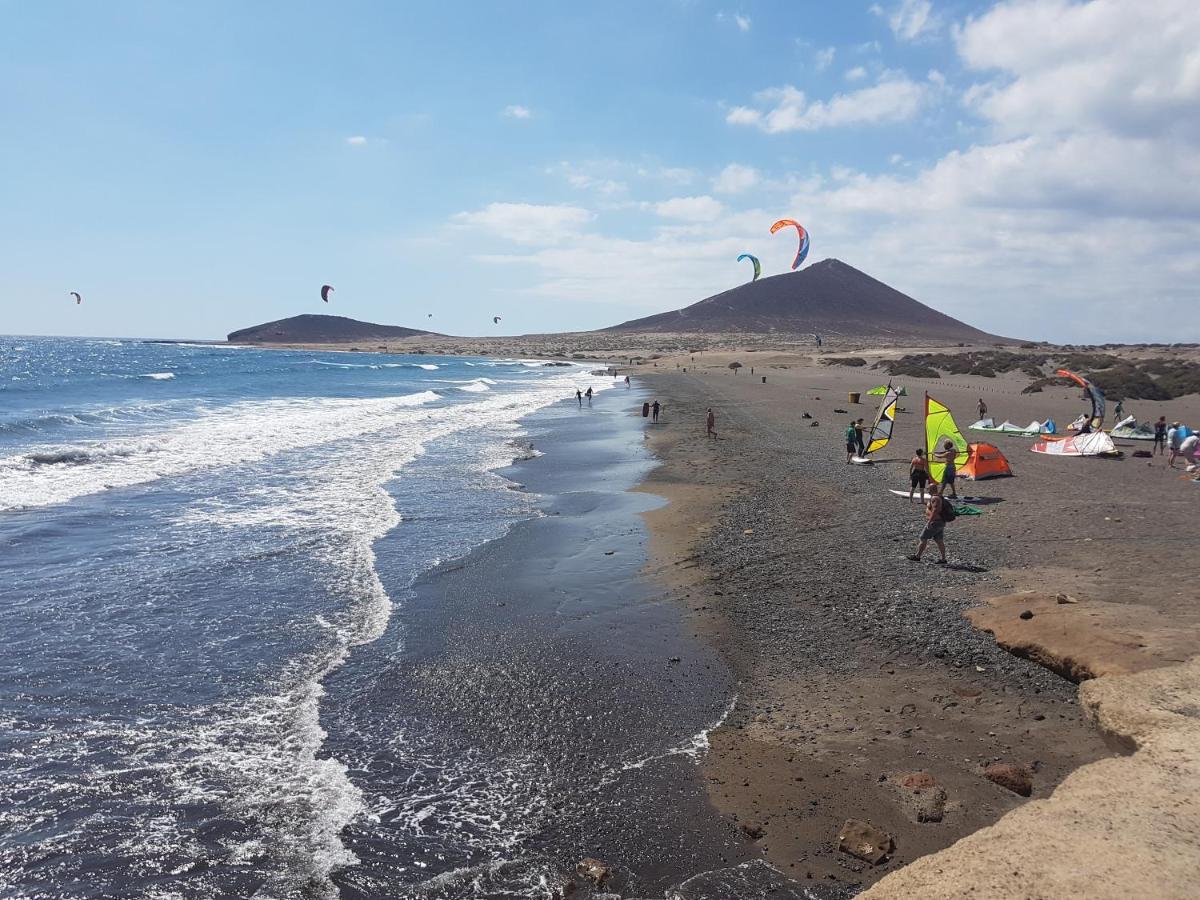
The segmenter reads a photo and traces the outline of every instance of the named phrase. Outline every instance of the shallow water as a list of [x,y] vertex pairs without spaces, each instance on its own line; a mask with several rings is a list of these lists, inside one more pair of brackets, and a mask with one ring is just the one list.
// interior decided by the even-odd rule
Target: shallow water
[[[641,509],[653,500],[623,493],[650,464],[626,408],[635,397],[582,367],[545,367],[538,361],[295,352],[130,342],[0,338],[0,625],[8,650],[0,660],[0,894],[93,897],[535,896],[582,847],[610,847],[634,862],[654,847],[690,847],[707,861],[718,856],[690,759],[731,696],[723,671],[679,634],[677,617],[640,586]],[[530,430],[548,457],[503,474]],[[685,826],[644,810],[678,801],[699,821]],[[689,675],[650,671],[670,655],[686,656]],[[563,401],[589,385],[599,392],[594,410]],[[645,858],[637,884],[669,876],[663,866]]]

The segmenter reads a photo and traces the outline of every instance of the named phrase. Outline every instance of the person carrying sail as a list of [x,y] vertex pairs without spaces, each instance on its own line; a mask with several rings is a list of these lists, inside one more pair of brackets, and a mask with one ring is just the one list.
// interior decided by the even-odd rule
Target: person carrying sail
[[847,455],[846,462],[849,465],[853,456],[857,453],[860,439],[857,425],[852,419],[846,430],[845,437]]
[[953,440],[947,439],[944,443],[942,450],[936,451],[933,455],[936,461],[943,462],[945,466],[942,481],[941,492],[948,490],[952,492],[950,496],[957,499],[957,491],[955,486],[956,474],[956,459],[958,455],[958,451]]

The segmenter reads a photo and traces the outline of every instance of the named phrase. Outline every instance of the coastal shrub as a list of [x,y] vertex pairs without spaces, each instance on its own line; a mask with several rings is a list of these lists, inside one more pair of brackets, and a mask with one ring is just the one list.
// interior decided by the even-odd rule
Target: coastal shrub
[[996,378],[996,373],[990,366],[981,363],[977,365],[970,370],[969,374],[989,378]]
[[863,367],[867,364],[865,359],[860,357],[828,357],[821,360],[822,365],[837,365],[851,367]]

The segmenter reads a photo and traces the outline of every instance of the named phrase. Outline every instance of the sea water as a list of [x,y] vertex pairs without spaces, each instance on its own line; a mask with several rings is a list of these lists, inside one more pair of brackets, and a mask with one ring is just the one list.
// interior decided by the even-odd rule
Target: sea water
[[[494,473],[520,453],[521,419],[584,390],[610,388],[613,379],[591,375],[588,367],[527,360],[290,351],[110,340],[0,338],[0,896],[336,897],[335,873],[358,862],[342,837],[347,824],[377,816],[344,763],[327,750],[321,715],[325,681],[356,652],[383,636],[398,602],[396,586],[534,516],[533,501]],[[404,520],[422,522],[388,558],[387,590],[377,568],[375,544]]]

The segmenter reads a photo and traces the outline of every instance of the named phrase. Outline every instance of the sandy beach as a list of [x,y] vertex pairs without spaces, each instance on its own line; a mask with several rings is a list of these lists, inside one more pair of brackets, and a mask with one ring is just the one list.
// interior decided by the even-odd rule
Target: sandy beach
[[[1121,460],[1057,459],[1029,453],[1030,439],[994,435],[1016,477],[969,483],[965,492],[982,496],[981,516],[961,517],[947,528],[951,566],[909,562],[920,525],[920,507],[887,492],[906,483],[907,459],[921,440],[922,394],[927,390],[952,409],[970,441],[988,437],[966,430],[982,397],[998,420],[1073,419],[1080,409],[1079,392],[1062,388],[1022,396],[1027,380],[962,376],[936,380],[896,379],[907,387],[893,442],[873,467],[845,466],[841,435],[850,416],[874,417],[872,398],[851,407],[846,395],[888,380],[871,369],[815,366],[808,356],[740,352],[664,358],[637,373],[663,404],[663,423],[646,434],[662,463],[644,487],[669,498],[669,506],[651,513],[653,571],[673,587],[698,633],[707,636],[739,677],[739,701],[704,763],[712,803],[745,831],[763,857],[797,879],[837,878],[866,886],[899,869],[878,896],[960,896],[982,879],[988,844],[972,846],[965,870],[914,885],[901,866],[945,848],[1017,811],[1041,810],[1003,850],[1010,868],[1050,884],[1055,866],[1087,872],[1088,861],[1046,852],[1039,826],[1070,845],[1108,827],[1101,806],[1089,821],[1059,822],[1052,799],[1065,778],[1096,766],[1134,766],[1138,738],[1101,722],[1086,693],[1081,707],[1077,680],[1094,690],[1131,674],[1178,667],[1196,650],[1200,621],[1192,598],[1200,566],[1188,549],[1197,488],[1158,458]],[[1159,862],[1138,852],[1164,823],[1152,815],[1123,834],[1129,850],[1109,894],[1094,885],[1029,894],[1021,879],[1010,879],[1011,896],[1130,896],[1170,882]],[[888,861],[874,866],[837,850],[838,831],[849,818],[864,820],[893,836],[895,849]],[[1195,422],[1200,405],[1195,395],[1170,403],[1127,403],[1141,421],[1166,416]],[[985,778],[983,768],[999,762],[1027,776],[1032,801]],[[1183,859],[1197,861],[1195,804],[1168,804],[1173,827],[1191,829]],[[709,406],[717,416],[718,439],[706,439],[702,420]],[[1149,810],[1165,799],[1148,789],[1131,801]],[[1173,789],[1196,786],[1184,769]],[[735,375],[727,366],[735,358],[745,366]]]

